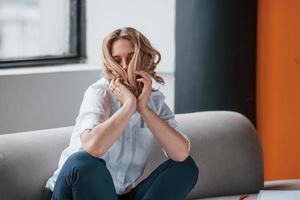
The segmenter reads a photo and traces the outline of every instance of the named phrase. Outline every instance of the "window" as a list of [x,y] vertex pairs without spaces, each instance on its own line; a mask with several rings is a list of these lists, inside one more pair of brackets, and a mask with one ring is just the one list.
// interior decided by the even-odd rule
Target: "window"
[[86,59],[85,50],[85,1],[81,0],[5,0],[0,0],[0,68],[5,68],[57,64],[82,62]]

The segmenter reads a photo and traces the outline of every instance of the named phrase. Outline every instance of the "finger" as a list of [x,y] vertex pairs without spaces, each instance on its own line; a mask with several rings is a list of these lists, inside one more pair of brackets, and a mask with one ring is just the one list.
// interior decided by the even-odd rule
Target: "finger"
[[113,84],[110,88],[111,91],[115,90],[116,88],[115,84],[114,86]]
[[113,83],[114,86],[116,83],[116,79],[118,78],[114,78]]
[[146,72],[141,70],[142,71],[138,71],[141,73],[138,73],[148,81],[151,83],[152,79],[151,81],[151,75],[150,77],[149,73]]
[[145,74],[141,71],[137,71],[137,75],[138,73],[141,77],[142,75],[142,78],[147,78]]
[[144,72],[145,75],[148,79],[151,84],[152,82],[152,78],[148,72]]
[[114,90],[115,95],[116,94],[119,94],[120,93],[120,89],[118,88]]
[[145,79],[141,78],[140,79],[136,79],[138,80],[136,81],[143,82],[144,85],[147,85],[147,81]]
[[152,85],[152,83],[151,79],[149,79],[144,73],[142,77],[144,78],[141,78],[145,80],[145,82],[144,83],[148,85]]
[[116,89],[113,89],[112,92],[114,94],[116,94]]
[[114,93],[116,93],[120,92],[120,88],[119,87],[115,87],[113,90]]
[[111,81],[111,86],[115,85],[115,82],[116,78],[113,78]]
[[113,79],[111,79],[109,85],[110,89],[112,87],[113,83]]
[[147,77],[150,77],[150,74],[147,72],[143,70],[139,70],[141,71],[137,71],[141,74],[143,74]]
[[116,78],[115,83],[115,85],[120,85],[120,78]]
[[120,87],[123,86],[125,85],[119,81],[122,79],[118,78],[117,78],[115,82],[115,85]]
[[109,86],[111,91],[113,91],[115,88],[116,87],[115,82],[116,79],[115,78],[111,80],[110,85],[111,86]]
[[113,81],[111,80],[109,85],[109,89],[112,91],[114,87],[113,86]]

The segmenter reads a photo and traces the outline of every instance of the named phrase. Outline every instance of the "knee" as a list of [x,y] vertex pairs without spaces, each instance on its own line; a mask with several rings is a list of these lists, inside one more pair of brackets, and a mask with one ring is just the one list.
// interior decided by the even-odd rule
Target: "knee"
[[91,155],[85,151],[78,151],[70,156],[67,160],[66,163],[68,163],[72,168],[76,168],[76,170],[80,172],[84,172],[93,171],[101,169],[101,165],[102,167],[106,167],[105,159],[104,161],[102,158],[95,157]]
[[112,182],[110,173],[106,165],[105,161],[101,158],[95,157],[89,154],[85,151],[79,151],[69,156],[64,165],[63,174],[62,176],[65,176],[66,180],[69,184],[70,185],[74,184],[77,185],[89,185],[89,187],[95,186],[96,185],[100,185],[108,182],[108,181]]
[[199,173],[198,165],[197,167],[196,163],[193,158],[189,155],[184,161],[177,163],[181,166],[180,169],[184,175],[185,174],[187,176],[195,177],[197,181]]

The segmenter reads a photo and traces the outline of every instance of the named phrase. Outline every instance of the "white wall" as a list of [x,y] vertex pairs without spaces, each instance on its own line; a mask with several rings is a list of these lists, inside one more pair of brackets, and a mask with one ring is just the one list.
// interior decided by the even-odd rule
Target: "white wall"
[[161,53],[162,57],[161,63],[158,66],[158,71],[167,72],[174,72],[175,48],[175,0],[133,0],[129,1],[119,0],[87,0],[87,17],[88,21],[87,28],[87,43],[88,63],[94,65],[100,65],[101,61],[100,55],[103,38],[108,34],[114,30],[121,27],[128,26],[135,28],[144,34],[150,41],[157,50]]

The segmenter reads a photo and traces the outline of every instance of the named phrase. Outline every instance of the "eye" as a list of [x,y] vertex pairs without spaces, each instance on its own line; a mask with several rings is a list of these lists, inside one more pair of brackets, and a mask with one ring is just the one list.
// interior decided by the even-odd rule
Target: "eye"
[[121,61],[121,59],[117,57],[116,57],[114,57],[114,59],[119,65]]
[[130,53],[128,56],[129,60],[130,59],[133,57],[133,53]]

